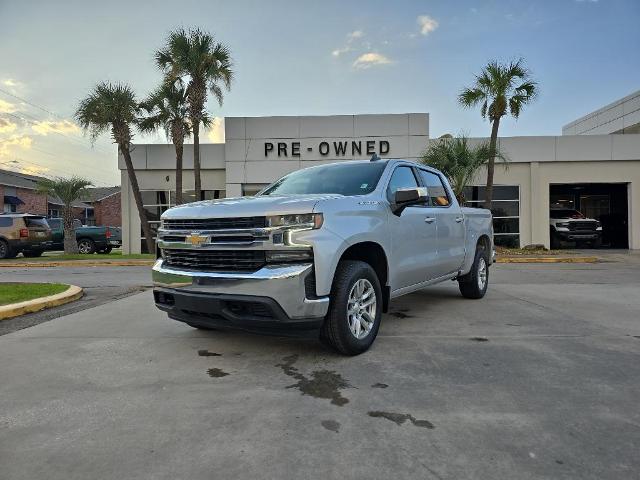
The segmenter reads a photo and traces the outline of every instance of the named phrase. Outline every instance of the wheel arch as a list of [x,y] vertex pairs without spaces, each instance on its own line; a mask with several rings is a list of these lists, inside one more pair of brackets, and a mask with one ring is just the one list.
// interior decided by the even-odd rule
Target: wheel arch
[[357,260],[362,261],[370,265],[374,270],[379,279],[383,295],[383,311],[387,313],[388,309],[390,296],[389,277],[389,268],[388,259],[385,250],[379,243],[370,241],[362,241],[354,244],[345,249],[340,257],[338,262],[345,260]]

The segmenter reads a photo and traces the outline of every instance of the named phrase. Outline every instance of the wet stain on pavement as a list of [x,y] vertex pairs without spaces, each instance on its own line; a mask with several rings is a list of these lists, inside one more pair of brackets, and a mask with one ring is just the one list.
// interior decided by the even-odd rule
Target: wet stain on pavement
[[518,327],[522,325],[518,324],[512,323],[507,323],[504,325],[509,326],[513,326]]
[[330,399],[332,404],[340,406],[347,404],[350,401],[341,394],[341,390],[351,386],[341,375],[336,372],[328,370],[318,370],[311,372],[311,379],[298,371],[294,364],[298,359],[298,355],[294,354],[283,358],[283,363],[275,365],[281,368],[285,374],[297,380],[297,383],[287,386],[287,388],[296,388],[300,390],[303,395],[308,395],[317,398]]
[[384,383],[376,383],[371,386],[373,388],[381,388],[383,389],[388,387],[388,385]]
[[485,342],[490,341],[487,338],[483,337],[471,337],[470,340],[480,342]]
[[410,318],[413,316],[406,313],[410,310],[406,309],[400,309],[402,310],[389,311],[388,314],[395,317],[401,319]]
[[216,356],[221,356],[221,354],[213,352],[211,352],[207,350],[198,350],[198,355],[203,357]]
[[368,414],[370,417],[377,418],[384,418],[393,422],[397,425],[402,425],[408,420],[415,426],[423,428],[431,429],[435,428],[431,422],[427,420],[419,420],[409,414],[403,414],[390,412],[380,411],[369,411]]
[[340,428],[340,423],[336,421],[332,420],[325,420],[321,422],[321,425],[326,429],[333,432],[338,433]]
[[219,378],[230,375],[226,372],[218,368],[211,368],[207,370],[208,375],[213,378]]
[[556,463],[560,465],[562,465],[565,463],[561,460],[555,460]]

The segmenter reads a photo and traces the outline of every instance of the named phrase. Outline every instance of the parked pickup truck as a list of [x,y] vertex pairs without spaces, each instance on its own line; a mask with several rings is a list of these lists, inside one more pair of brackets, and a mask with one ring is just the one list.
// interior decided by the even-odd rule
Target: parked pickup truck
[[277,181],[253,197],[203,201],[171,208],[162,215],[157,244],[159,257],[153,267],[155,305],[173,318],[197,328],[236,328],[290,334],[303,331],[312,332],[343,354],[355,355],[368,349],[377,335],[382,313],[387,311],[391,299],[439,282],[456,279],[463,297],[477,299],[483,297],[487,289],[493,246],[492,218],[488,209],[460,208],[445,177],[436,170],[405,160],[382,160],[375,158],[370,161],[344,162],[313,167],[291,173]]
[[[114,247],[120,247],[122,242],[121,237],[121,229],[117,227],[103,226],[83,226],[79,220],[74,220],[74,223],[79,252],[82,254],[103,253],[110,253]],[[59,218],[52,218],[47,220],[52,230],[53,238],[53,242],[48,250],[64,250],[64,242],[63,219]]]
[[550,239],[552,248],[557,248],[561,247],[563,241],[575,242],[577,246],[587,244],[595,248],[600,247],[602,243],[602,226],[600,222],[594,219],[586,218],[583,214],[576,210],[563,208],[550,208]]

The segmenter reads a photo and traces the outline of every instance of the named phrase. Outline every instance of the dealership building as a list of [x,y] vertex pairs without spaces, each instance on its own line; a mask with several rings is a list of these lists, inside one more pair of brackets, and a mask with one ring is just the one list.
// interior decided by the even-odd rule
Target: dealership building
[[[559,136],[500,137],[500,151],[507,156],[509,162],[496,164],[493,210],[496,243],[509,246],[523,246],[533,244],[550,245],[549,211],[551,207],[572,208],[603,224],[603,247],[640,249],[640,90],[566,125]],[[211,199],[254,194],[269,183],[294,170],[324,163],[369,158],[375,153],[382,158],[418,159],[430,143],[428,113],[263,117],[233,117],[225,119],[225,143],[201,144],[201,174],[204,199]],[[175,202],[175,151],[171,144],[137,144],[132,147],[132,158],[142,193],[144,206],[155,232],[161,214]],[[138,254],[144,247],[144,241],[124,162],[119,158],[122,181],[122,223],[124,252]],[[193,200],[193,145],[185,145],[183,184],[187,201]],[[466,198],[468,206],[482,205],[486,173],[481,170]]]

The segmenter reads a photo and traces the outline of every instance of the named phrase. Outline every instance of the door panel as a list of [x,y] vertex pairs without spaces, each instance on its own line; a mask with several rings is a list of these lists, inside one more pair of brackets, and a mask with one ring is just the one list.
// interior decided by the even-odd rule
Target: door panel
[[430,171],[419,169],[420,176],[429,193],[429,205],[428,209],[429,215],[437,219],[437,245],[438,255],[436,272],[438,277],[457,271],[464,262],[465,252],[465,227],[461,208],[451,196],[439,175]]
[[[406,207],[399,216],[389,211],[389,224],[392,248],[390,261],[391,267],[391,289],[395,290],[426,281],[434,277],[434,270],[437,260],[437,223],[435,217],[431,220],[427,216],[425,205]],[[418,184],[413,168],[408,166],[397,166],[390,179],[387,190],[387,197],[390,203],[393,201],[395,191],[400,188],[416,188]]]
[[437,260],[437,225],[436,220],[428,224],[425,220],[428,216],[425,207],[407,207],[399,217],[390,212],[389,216],[392,250],[390,259],[392,276],[391,281],[391,289],[395,290],[426,281],[436,277]]

